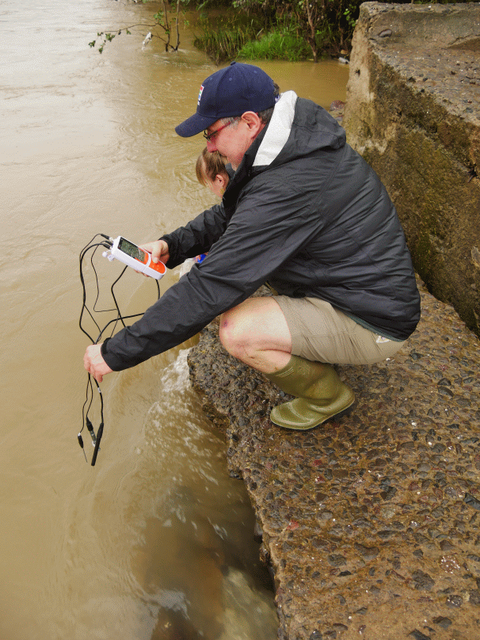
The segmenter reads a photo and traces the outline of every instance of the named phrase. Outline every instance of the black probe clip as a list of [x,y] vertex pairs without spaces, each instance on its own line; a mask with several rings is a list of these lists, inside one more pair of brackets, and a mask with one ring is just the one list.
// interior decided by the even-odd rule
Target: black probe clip
[[91,467],[95,465],[99,449],[100,449],[100,444],[103,433],[103,429],[104,425],[102,421],[99,427],[97,434],[94,451],[91,463]]
[[92,444],[95,448],[96,444],[97,438],[94,431],[93,426],[90,420],[87,415],[86,420],[86,425],[91,437],[92,441]]
[[83,438],[80,432],[79,432],[77,436],[78,441],[79,445],[81,448],[85,457],[85,461],[88,462],[84,448],[84,445]]

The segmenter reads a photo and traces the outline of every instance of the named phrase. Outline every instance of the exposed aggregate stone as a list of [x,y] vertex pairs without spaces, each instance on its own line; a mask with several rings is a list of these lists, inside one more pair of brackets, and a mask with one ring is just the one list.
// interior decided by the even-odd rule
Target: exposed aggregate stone
[[436,99],[444,103],[445,108],[468,121],[478,123],[478,118],[480,111],[480,55],[476,52],[459,50],[454,52],[440,49],[433,50],[405,47],[390,47],[388,53],[379,48],[376,53],[387,64],[394,66],[396,71],[404,76],[408,84],[414,85],[418,92],[435,94]]
[[480,380],[478,374],[480,343],[459,318],[453,308],[433,298],[419,280],[422,302],[422,317],[417,330],[397,356],[374,366],[338,366],[341,377],[352,387],[358,399],[351,415],[303,433],[285,430],[269,422],[271,407],[289,398],[263,376],[229,356],[219,342],[216,321],[201,333],[198,345],[190,350],[189,361],[192,384],[202,397],[205,412],[226,435],[229,471],[245,481],[263,536],[261,554],[275,574],[275,597],[279,619],[278,638],[285,640],[320,640],[362,638],[370,640],[430,639],[473,640],[480,637]]
[[[405,5],[369,2],[367,11],[372,17],[384,14],[383,26],[375,26],[369,35],[376,54],[385,64],[390,65],[409,83],[414,84],[420,93],[432,93],[438,101],[443,102],[446,109],[468,120],[478,123],[480,100],[480,29],[478,3],[443,6],[439,4],[413,7]],[[433,20],[428,28],[422,20],[422,14],[427,15]],[[466,22],[469,27],[466,32]]]

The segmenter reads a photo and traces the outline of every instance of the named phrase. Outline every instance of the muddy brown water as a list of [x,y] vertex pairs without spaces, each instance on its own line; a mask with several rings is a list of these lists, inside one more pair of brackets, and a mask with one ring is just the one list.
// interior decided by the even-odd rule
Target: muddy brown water
[[[195,181],[194,162],[203,145],[201,138],[179,139],[173,127],[192,113],[201,81],[216,69],[212,63],[192,46],[192,34],[182,29],[181,51],[166,55],[157,40],[142,49],[144,32],[118,38],[101,54],[87,46],[98,31],[146,21],[160,6],[101,0],[30,2],[3,1],[0,6],[2,60],[1,71],[2,250],[1,255],[2,310],[0,472],[0,636],[2,640],[104,639],[237,638],[268,640],[276,636],[276,617],[268,577],[258,561],[258,548],[253,539],[253,516],[243,483],[227,476],[224,442],[205,419],[188,382],[187,343],[130,371],[108,377],[102,387],[105,404],[105,435],[96,467],[86,463],[77,441],[86,381],[81,359],[88,341],[77,327],[81,304],[78,259],[80,251],[97,232],[146,242],[183,223],[212,202],[210,194]],[[281,86],[328,107],[332,100],[344,100],[348,69],[331,60],[324,63],[259,63]],[[128,273],[119,294],[123,312],[142,311],[155,300],[156,292],[148,280]],[[116,265],[99,266],[102,292]],[[174,272],[162,281],[162,288],[173,285],[179,274]],[[90,458],[91,445],[85,436],[85,448]],[[98,426],[98,409],[92,411]]]

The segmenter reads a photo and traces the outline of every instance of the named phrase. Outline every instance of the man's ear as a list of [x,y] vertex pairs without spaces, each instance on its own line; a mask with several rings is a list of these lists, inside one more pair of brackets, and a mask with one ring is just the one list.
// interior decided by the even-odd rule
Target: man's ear
[[241,115],[241,120],[245,122],[255,137],[263,128],[265,126],[262,121],[259,117],[258,114],[252,111],[247,111]]

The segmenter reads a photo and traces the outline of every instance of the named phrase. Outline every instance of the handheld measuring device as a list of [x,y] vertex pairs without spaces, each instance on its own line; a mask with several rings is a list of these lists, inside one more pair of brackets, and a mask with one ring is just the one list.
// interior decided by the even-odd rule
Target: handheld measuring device
[[153,263],[151,254],[145,251],[130,241],[119,235],[116,239],[109,238],[111,245],[109,250],[104,252],[103,256],[108,258],[111,261],[115,259],[131,267],[135,270],[158,280],[166,274],[166,267],[163,262]]

